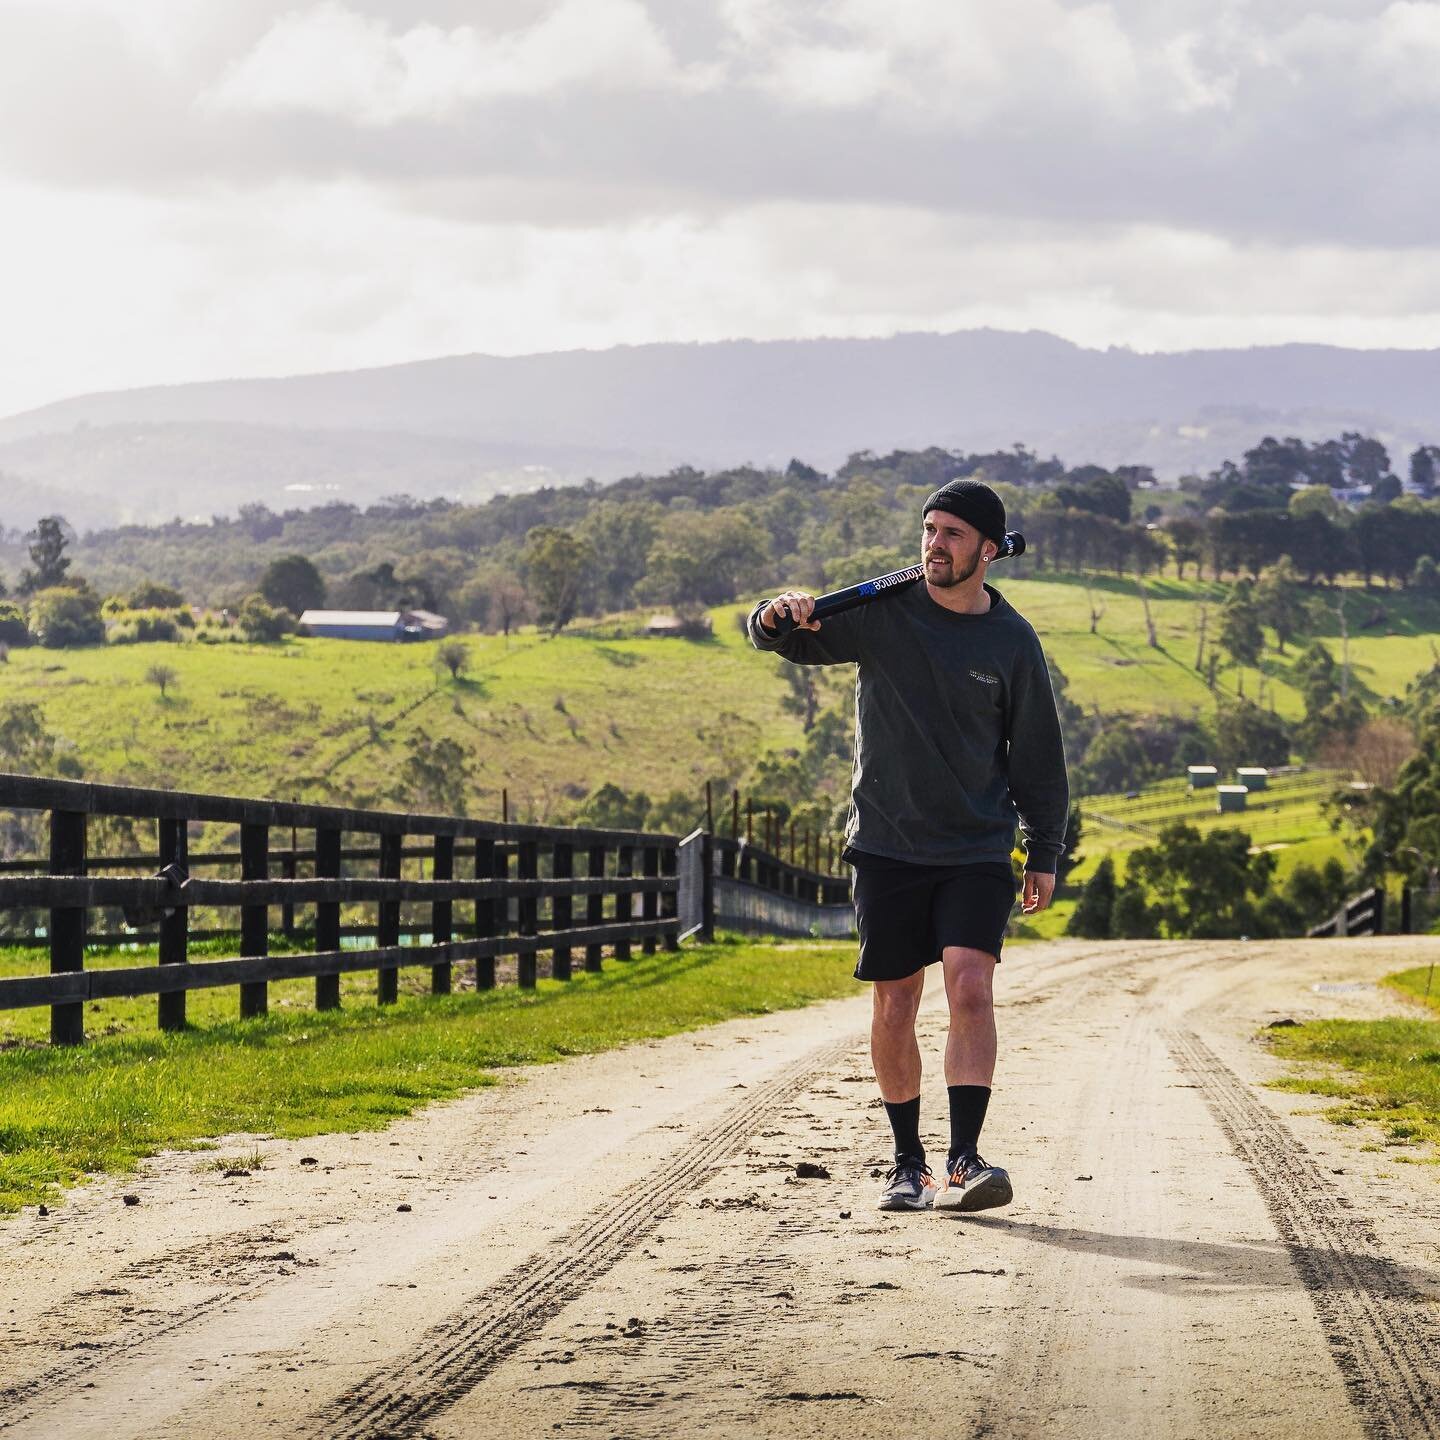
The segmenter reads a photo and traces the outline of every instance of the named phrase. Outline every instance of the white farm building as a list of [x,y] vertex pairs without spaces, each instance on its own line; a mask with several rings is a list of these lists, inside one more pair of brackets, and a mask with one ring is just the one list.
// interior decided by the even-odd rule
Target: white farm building
[[355,611],[311,609],[302,613],[299,622],[302,633],[319,637],[380,641],[402,641],[440,639],[448,632],[448,621],[443,617],[424,610],[394,611]]

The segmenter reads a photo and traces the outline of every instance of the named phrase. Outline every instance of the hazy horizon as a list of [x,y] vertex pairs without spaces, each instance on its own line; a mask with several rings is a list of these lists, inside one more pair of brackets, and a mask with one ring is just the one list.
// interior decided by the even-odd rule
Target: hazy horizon
[[177,389],[189,385],[237,383],[252,381],[318,378],[467,359],[533,359],[572,354],[594,354],[668,346],[694,347],[768,343],[883,340],[916,337],[941,338],[978,334],[1033,336],[1057,340],[1091,353],[1119,352],[1139,356],[1176,356],[1198,353],[1248,352],[1289,347],[1309,347],[1373,353],[1389,352],[1420,353],[1440,351],[1440,344],[1345,346],[1322,341],[1294,340],[1224,346],[1164,347],[1150,348],[1129,344],[1089,345],[1038,327],[1022,330],[996,326],[979,326],[950,331],[911,329],[872,335],[825,334],[765,337],[729,336],[715,339],[618,342],[612,345],[576,346],[558,350],[502,351],[476,351],[413,356],[368,365],[304,371],[277,371],[273,373],[220,374],[181,380],[163,380],[56,396],[20,410],[0,414],[0,421],[14,419],[73,400],[134,390]]
[[836,0],[825,8],[778,0],[495,0],[480,17],[464,0],[264,0],[225,9],[164,0],[0,0],[0,252],[8,363],[0,373],[0,416],[83,394],[216,379],[321,374],[469,354],[516,356],[659,342],[876,337],[985,328],[1047,332],[1088,348],[1158,353],[1296,342],[1356,348],[1428,348],[1440,331],[1440,246],[1433,233],[1440,15],[1438,0],[1269,0],[1070,3],[1066,0]]

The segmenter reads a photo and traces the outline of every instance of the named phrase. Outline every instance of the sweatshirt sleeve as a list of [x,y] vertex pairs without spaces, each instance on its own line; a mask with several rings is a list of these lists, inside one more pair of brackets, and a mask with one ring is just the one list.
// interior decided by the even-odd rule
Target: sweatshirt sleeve
[[753,607],[747,622],[747,632],[756,650],[777,654],[794,663],[804,665],[831,665],[857,662],[860,656],[863,608],[840,613],[823,620],[818,631],[794,630],[784,636],[769,635],[760,625],[759,614],[769,600],[762,600]]
[[1069,811],[1069,792],[1063,741],[1048,669],[1037,638],[1019,660],[1013,681],[1007,724],[1009,788],[1017,810],[1026,853],[1026,870],[1038,873],[1054,873],[1063,850]]

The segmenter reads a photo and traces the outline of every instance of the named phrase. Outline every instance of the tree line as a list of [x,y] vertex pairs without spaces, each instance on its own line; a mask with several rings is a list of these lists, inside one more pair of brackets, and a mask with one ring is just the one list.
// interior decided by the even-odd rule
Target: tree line
[[[269,569],[279,560],[309,562],[304,596],[341,609],[434,609],[457,625],[501,631],[532,620],[557,630],[574,618],[649,605],[680,611],[724,603],[783,581],[827,588],[914,560],[920,503],[930,490],[956,477],[981,478],[996,487],[1031,547],[1010,573],[1068,572],[1253,578],[1285,559],[1308,585],[1347,579],[1434,588],[1440,547],[1440,502],[1435,499],[1436,446],[1422,446],[1409,459],[1407,487],[1392,471],[1385,447],[1373,437],[1349,435],[1318,443],[1267,438],[1236,461],[1165,488],[1144,466],[1069,466],[1024,448],[975,454],[941,449],[854,454],[831,475],[794,459],[784,470],[744,466],[708,473],[682,467],[662,476],[636,476],[605,486],[546,487],[473,505],[398,496],[365,508],[342,503],[277,513],[258,503],[210,522],[126,527],[71,537],[70,556],[100,595],[128,596],[146,581],[163,583],[199,606],[237,614],[252,594],[294,613]],[[30,565],[16,583],[20,596],[66,581]]]

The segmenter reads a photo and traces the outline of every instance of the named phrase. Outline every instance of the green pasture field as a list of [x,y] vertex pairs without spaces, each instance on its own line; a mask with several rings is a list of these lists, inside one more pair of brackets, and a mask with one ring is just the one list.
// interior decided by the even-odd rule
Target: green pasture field
[[[1195,667],[1201,606],[1209,607],[1209,639],[1218,636],[1219,612],[1230,587],[1213,581],[1150,579],[1145,582],[1161,648],[1149,648],[1136,580],[1109,576],[1056,576],[1018,581],[997,573],[996,584],[1037,629],[1051,657],[1067,675],[1074,700],[1103,714],[1208,714],[1215,701]],[[1403,695],[1406,683],[1436,661],[1432,638],[1440,633],[1440,599],[1399,591],[1366,590],[1342,586],[1350,632],[1350,660],[1357,693],[1368,699]],[[1279,654],[1273,636],[1259,666],[1280,715],[1293,720],[1303,716],[1302,696],[1290,679],[1293,663],[1308,638],[1320,638],[1339,660],[1342,649],[1337,618],[1328,613],[1312,634]],[[1240,676],[1223,663],[1218,678],[1222,690],[1233,699]],[[1092,636],[1086,588],[1103,614]],[[1250,668],[1243,675],[1246,695],[1256,696],[1258,675]]]
[[[755,655],[731,619],[708,641],[621,637],[580,630],[549,639],[531,632],[513,637],[466,635],[472,666],[457,682],[435,668],[434,647],[299,638],[273,645],[148,644],[68,651],[14,650],[3,673],[5,698],[40,702],[49,728],[75,750],[88,775],[153,787],[392,805],[395,777],[417,737],[451,737],[467,750],[473,770],[469,813],[498,819],[501,787],[509,788],[512,818],[541,822],[572,810],[576,801],[604,781],[659,798],[677,788],[702,793],[705,779],[745,770],[756,753],[800,741],[800,723],[780,708],[785,684],[774,661]],[[144,676],[157,661],[173,667],[179,678],[164,701]]]
[[[88,1044],[64,1050],[28,1038],[48,1025],[48,1010],[0,1014],[9,1038],[0,1040],[0,1213],[48,1200],[91,1173],[124,1172],[161,1149],[202,1148],[226,1134],[299,1136],[377,1129],[429,1102],[493,1082],[495,1069],[544,1062],[854,993],[853,945],[841,942],[758,943],[733,941],[607,964],[602,974],[583,974],[569,982],[541,980],[534,992],[511,986],[438,998],[418,993],[429,979],[424,971],[402,972],[402,998],[382,1011],[373,1003],[374,976],[344,978],[342,1010],[319,1013],[312,1009],[313,981],[273,983],[268,1016],[238,1021],[235,990],[191,992],[187,1030],[168,1034],[156,1029],[154,998],[87,1007]],[[0,974],[26,974],[45,969],[41,952],[0,952]],[[135,955],[87,958],[87,964],[136,964]]]
[[[147,644],[71,651],[13,650],[1,674],[4,698],[39,702],[48,724],[96,778],[142,785],[379,805],[394,804],[396,774],[419,736],[454,738],[471,756],[470,814],[496,816],[501,787],[509,788],[513,817],[539,821],[565,817],[579,798],[605,781],[660,798],[674,791],[696,794],[697,813],[704,781],[740,777],[758,754],[801,744],[801,720],[781,708],[784,662],[754,654],[739,629],[740,606],[714,610],[715,635],[703,641],[635,636],[643,615],[580,623],[553,640],[530,630],[512,637],[465,635],[472,667],[457,683],[435,669],[433,647],[301,639],[270,645]],[[1014,580],[1001,576],[1001,588],[1034,623],[1080,705],[1107,714],[1209,714],[1216,702],[1193,667],[1201,604],[1209,605],[1213,636],[1225,587],[1195,580],[1146,582],[1163,649],[1147,647],[1140,603],[1133,579],[1062,577]],[[1440,602],[1415,595],[1353,589],[1351,657],[1356,684],[1364,695],[1396,695],[1433,660],[1431,632],[1440,633]],[[1288,679],[1297,649],[1282,657],[1270,650],[1261,664],[1278,710],[1292,719],[1301,713],[1300,696]],[[165,700],[143,677],[156,662],[172,666],[180,678]],[[849,670],[841,667],[823,680],[831,697],[849,688]],[[1314,832],[1262,834],[1255,816],[1257,844],[1313,838]],[[1085,584],[1106,612],[1090,635]],[[1237,673],[1222,667],[1220,689],[1233,695]],[[1324,642],[1339,653],[1333,618],[1324,629]],[[1385,621],[1362,631],[1362,619],[1381,608]],[[1254,695],[1257,675],[1248,671],[1245,690]]]
[[1326,1117],[1338,1125],[1377,1127],[1381,1137],[1364,1148],[1385,1151],[1399,1162],[1440,1164],[1435,1147],[1440,1144],[1440,1019],[1426,1018],[1426,1013],[1440,1011],[1440,977],[1433,978],[1427,965],[1388,976],[1386,983],[1417,1003],[1416,1016],[1375,1021],[1322,1020],[1282,1030],[1264,1032],[1275,1054],[1298,1065],[1298,1072],[1273,1083],[1275,1089],[1334,1098],[1337,1103],[1327,1108]]
[[1281,876],[1302,859],[1314,865],[1334,855],[1346,858],[1343,840],[1333,830],[1324,809],[1325,802],[1347,779],[1341,772],[1317,767],[1271,777],[1266,789],[1249,795],[1246,812],[1220,814],[1214,789],[1191,790],[1182,776],[1147,785],[1132,799],[1121,793],[1083,797],[1080,802],[1083,824],[1080,864],[1072,874],[1072,883],[1083,883],[1103,856],[1109,853],[1123,872],[1123,856],[1136,848],[1153,844],[1164,827],[1181,821],[1205,832],[1220,828],[1237,828],[1248,832],[1255,846],[1275,850]]
[[1213,789],[1191,790],[1183,777],[1160,781],[1140,789],[1133,800],[1120,793],[1081,798],[1082,830],[1078,861],[1053,905],[1039,916],[1016,922],[1015,933],[1023,939],[1060,939],[1082,888],[1105,857],[1111,859],[1118,881],[1123,882],[1129,855],[1142,846],[1153,844],[1164,825],[1182,821],[1206,832],[1222,827],[1242,829],[1250,835],[1254,847],[1268,849],[1276,855],[1276,881],[1282,883],[1300,863],[1318,867],[1333,857],[1352,868],[1358,858],[1344,834],[1335,832],[1322,808],[1325,800],[1346,779],[1340,771],[1315,768],[1272,777],[1266,791],[1251,795],[1249,809],[1241,814],[1219,814]]

